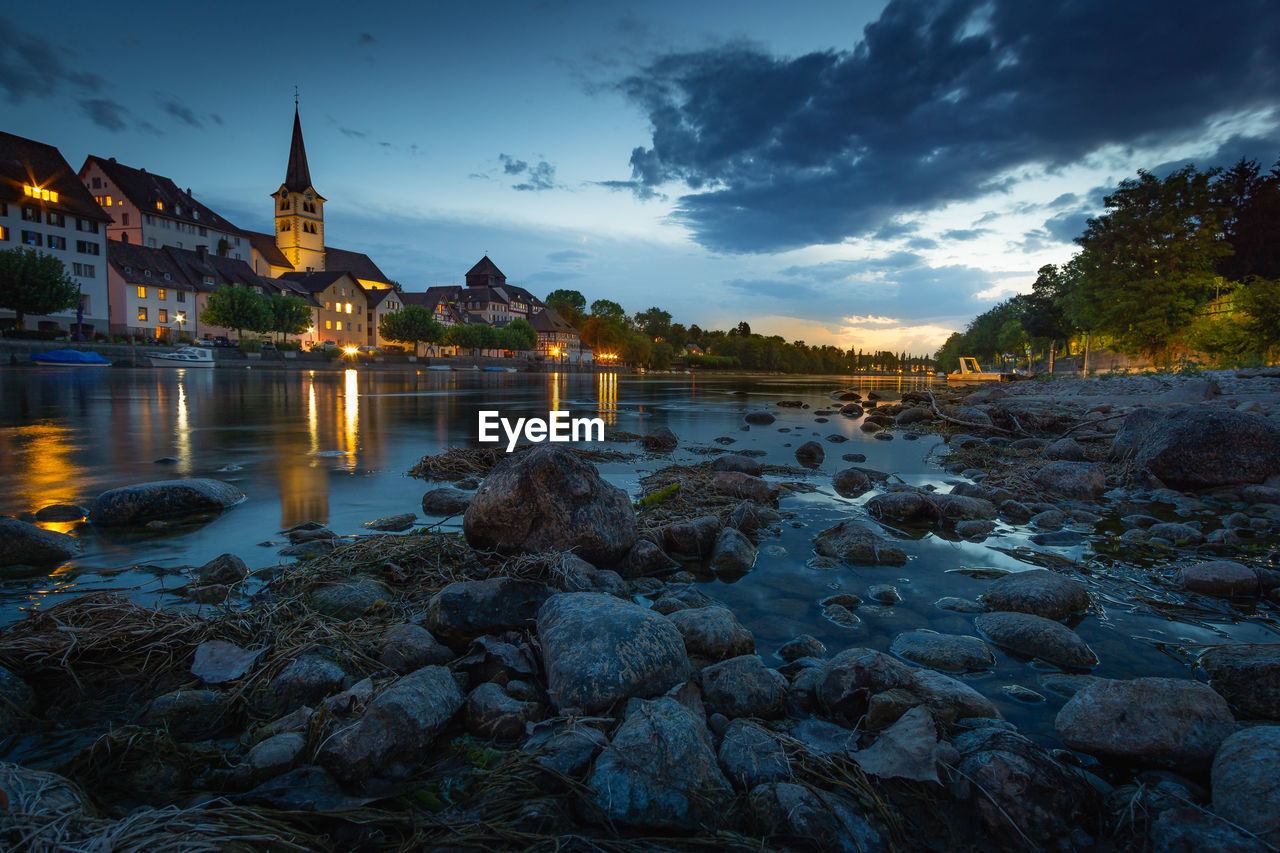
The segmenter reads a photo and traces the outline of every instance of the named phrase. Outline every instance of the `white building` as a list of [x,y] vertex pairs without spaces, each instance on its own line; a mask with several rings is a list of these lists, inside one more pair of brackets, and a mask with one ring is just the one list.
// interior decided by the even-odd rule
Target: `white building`
[[[48,316],[26,316],[24,325],[29,329],[70,331],[82,309],[85,336],[108,332],[107,229],[110,218],[85,188],[56,147],[0,131],[0,250],[24,246],[59,258],[81,291],[80,307]],[[0,325],[13,325],[15,312],[0,307]]]

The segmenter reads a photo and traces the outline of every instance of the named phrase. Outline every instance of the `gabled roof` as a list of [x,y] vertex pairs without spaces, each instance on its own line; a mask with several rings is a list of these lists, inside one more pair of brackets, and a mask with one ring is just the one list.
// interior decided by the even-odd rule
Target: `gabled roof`
[[529,318],[529,322],[536,332],[549,333],[558,333],[580,335],[580,331],[566,321],[554,309],[545,308],[532,314]]
[[466,282],[468,287],[484,285],[501,285],[506,283],[506,277],[486,254],[465,275]]
[[347,270],[328,270],[324,271],[285,273],[279,277],[278,281],[289,282],[294,289],[312,293],[318,293],[323,291],[343,277],[351,274]]
[[389,288],[365,290],[367,308],[374,308],[381,304],[387,297],[393,294],[397,294],[396,290]]
[[313,188],[306,155],[298,110],[295,107],[295,115],[289,156],[284,184],[286,191],[300,193]]
[[108,262],[127,284],[161,287],[208,293],[225,284],[263,287],[268,292],[279,290],[274,280],[256,275],[247,262],[189,249],[180,249],[170,246],[151,248],[110,239],[107,243]]
[[[56,147],[0,131],[0,202],[12,204],[30,203],[37,204],[46,210],[102,222],[110,222],[111,218],[94,199]],[[58,192],[58,202],[43,200],[36,202],[25,194],[24,184]]]
[[103,158],[90,155],[81,169],[82,176],[90,165],[97,165],[126,198],[144,214],[175,220],[234,234],[242,234],[240,229],[181,189],[170,178],[120,164],[113,158]]
[[248,238],[252,248],[258,252],[270,266],[293,269],[293,266],[279,248],[274,236],[260,232],[246,231],[242,233]]
[[391,284],[390,280],[377,266],[368,255],[360,253],[329,247],[325,248],[325,267],[329,270],[342,270],[350,272],[356,279],[375,281],[386,284]]

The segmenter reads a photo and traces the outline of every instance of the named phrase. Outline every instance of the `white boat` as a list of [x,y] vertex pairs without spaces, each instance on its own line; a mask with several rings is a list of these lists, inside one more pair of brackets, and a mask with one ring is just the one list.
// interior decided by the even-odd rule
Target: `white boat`
[[431,365],[427,367],[428,370],[439,371],[450,371],[453,369],[448,365]]
[[148,357],[153,367],[201,368],[212,368],[216,366],[211,349],[189,346],[180,348],[172,352],[149,352]]

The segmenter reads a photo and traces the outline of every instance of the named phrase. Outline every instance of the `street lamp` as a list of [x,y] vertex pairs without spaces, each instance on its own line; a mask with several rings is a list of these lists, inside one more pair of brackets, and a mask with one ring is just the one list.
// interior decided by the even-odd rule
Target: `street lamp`
[[178,312],[175,316],[175,321],[179,330],[179,337],[183,336],[183,328],[182,328],[186,318],[184,313]]

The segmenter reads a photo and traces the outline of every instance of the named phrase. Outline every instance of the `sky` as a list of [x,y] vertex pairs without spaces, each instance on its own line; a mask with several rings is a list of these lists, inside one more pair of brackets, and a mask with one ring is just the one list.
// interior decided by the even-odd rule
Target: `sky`
[[1267,169],[1280,159],[1280,5],[1270,0],[857,0],[779,3],[750,0],[420,3],[315,1],[308,4],[47,3],[0,13],[0,129],[58,146],[75,169],[92,153],[167,176],[243,229],[272,231],[270,195],[283,181],[297,90],[312,179],[324,198],[328,244],[366,253],[408,290],[455,283],[486,252],[509,278],[541,297],[559,287],[618,302],[630,313],[661,306],[679,322],[723,329],[745,320],[758,332],[842,347],[929,353],[976,314],[1031,285],[1041,265],[1067,261],[1088,218],[1102,213],[1106,193],[1141,168],[1159,174],[1191,161],[1202,168],[1255,158]]

